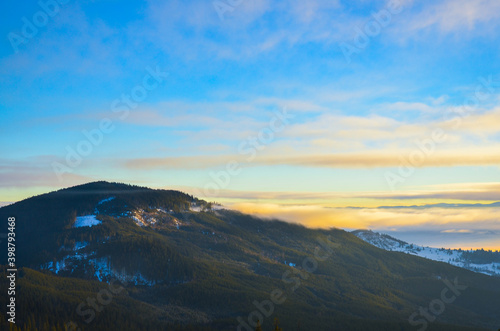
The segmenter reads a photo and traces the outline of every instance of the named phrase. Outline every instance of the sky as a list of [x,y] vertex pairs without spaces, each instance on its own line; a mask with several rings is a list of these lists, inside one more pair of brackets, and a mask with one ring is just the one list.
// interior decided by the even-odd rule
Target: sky
[[500,201],[500,8],[498,0],[451,0],[417,1],[408,0],[342,1],[196,0],[190,1],[44,0],[5,4],[0,16],[0,205],[18,201],[34,195],[97,180],[117,181],[156,188],[176,189],[247,212],[266,217],[276,217],[314,227],[366,228],[383,231],[418,244],[452,247],[500,249],[499,206],[493,203]]

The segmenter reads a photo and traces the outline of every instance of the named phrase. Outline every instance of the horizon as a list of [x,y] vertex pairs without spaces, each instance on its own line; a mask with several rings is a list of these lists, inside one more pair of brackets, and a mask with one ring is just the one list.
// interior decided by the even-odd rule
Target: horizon
[[93,181],[122,182],[159,189],[174,189],[260,217],[277,218],[311,227],[353,229],[368,228],[415,244],[440,243],[447,248],[469,247],[500,250],[500,206],[487,206],[500,200],[500,48],[500,2],[493,0],[444,0],[420,3],[411,0],[343,1],[287,1],[277,4],[267,0],[243,1],[221,7],[218,1],[165,1],[152,0],[121,3],[112,1],[60,2],[55,10],[33,1],[6,5],[2,15],[0,51],[0,98],[2,155],[0,159],[0,206],[32,196]]

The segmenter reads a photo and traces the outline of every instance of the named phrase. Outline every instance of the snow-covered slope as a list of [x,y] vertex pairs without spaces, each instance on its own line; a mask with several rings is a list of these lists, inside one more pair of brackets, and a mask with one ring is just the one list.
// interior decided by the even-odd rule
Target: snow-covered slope
[[471,251],[473,250],[466,251],[462,250],[438,248],[425,247],[412,244],[399,240],[388,235],[366,230],[358,230],[351,232],[356,236],[366,242],[385,250],[402,252],[437,261],[444,262],[476,272],[494,276],[500,277],[500,252],[489,252],[481,250]]

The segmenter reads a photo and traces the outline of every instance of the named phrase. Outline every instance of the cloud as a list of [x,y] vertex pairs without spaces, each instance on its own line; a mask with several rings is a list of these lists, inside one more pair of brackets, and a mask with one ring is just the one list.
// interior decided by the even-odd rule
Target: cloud
[[[500,131],[499,126],[495,124],[500,122],[500,107],[497,107],[491,110],[477,113],[477,111],[462,119],[461,120],[458,125],[459,125],[458,131],[466,134],[470,134],[487,139],[489,136],[493,136],[497,135]],[[457,121],[450,121],[448,122],[444,121],[441,126],[449,130],[453,130],[453,127],[457,125]]]
[[139,158],[125,161],[125,166],[130,169],[136,169],[140,170],[147,169],[201,169],[210,168],[225,164],[232,159],[227,156],[206,156],[195,156],[175,157],[153,158]]
[[436,108],[422,102],[394,102],[396,103],[389,104],[385,107],[387,110],[396,111],[418,111],[424,113],[432,113],[441,110]]
[[312,23],[325,18],[324,15],[330,10],[337,10],[341,8],[341,4],[339,0],[315,0],[307,1],[293,0],[288,2],[289,10],[292,15],[298,20],[303,23],[308,24]]
[[[202,56],[217,59],[243,62],[261,56],[267,56],[273,51],[291,49],[312,43],[321,43],[337,48],[336,42],[352,37],[355,27],[363,24],[372,17],[358,14],[354,16],[352,8],[338,0],[333,1],[315,0],[307,1],[291,0],[280,2],[274,2],[267,0],[243,0],[224,12],[221,21],[212,1],[170,1],[166,2],[150,1],[146,13],[145,22],[142,22],[143,38],[163,49],[168,50],[191,60]],[[207,38],[207,30],[212,38]]]
[[0,159],[0,189],[13,188],[21,188],[21,189],[37,187],[53,187],[62,188],[85,183],[91,181],[90,177],[72,173],[68,173],[64,175],[64,182],[60,183],[51,166],[52,162],[56,161],[64,164],[64,161],[54,156],[46,155],[27,158],[22,160]]
[[386,150],[379,150],[356,153],[316,154],[292,154],[278,155],[281,153],[274,154],[272,149],[267,150],[265,155],[259,153],[253,161],[248,161],[248,156],[239,154],[184,156],[174,156],[150,158],[137,158],[123,161],[125,167],[136,169],[171,169],[175,168],[202,169],[225,165],[228,161],[233,160],[240,162],[244,166],[275,166],[280,165],[304,167],[345,168],[367,169],[372,168],[394,168],[405,164],[409,165],[409,156],[414,152],[418,153],[421,162],[415,164],[416,168],[431,167],[477,166],[496,166],[500,165],[499,147],[495,146],[490,148],[473,148],[449,151],[438,151],[427,157],[423,152],[416,148],[412,150],[397,150],[390,152]]
[[459,230],[455,229],[452,229],[448,230],[444,230],[440,232],[443,233],[474,233],[474,231],[473,230],[461,229]]
[[209,199],[213,198],[232,201],[276,201],[282,205],[295,204],[300,202],[304,205],[314,205],[328,207],[365,208],[406,209],[453,208],[495,208],[500,206],[500,183],[487,184],[481,183],[466,183],[461,184],[432,186],[422,187],[420,191],[409,191],[398,193],[374,192],[298,191],[242,191],[226,189],[219,189],[216,197],[204,196],[203,191],[192,187],[181,187],[180,189],[188,191],[199,197]]
[[500,201],[500,183],[491,182],[493,183],[472,183],[446,184],[435,186],[422,187],[428,190],[417,192],[393,193],[389,193],[361,194],[356,197],[363,198],[381,200],[447,200],[480,201]]
[[400,231],[417,228],[443,232],[452,229],[459,229],[471,231],[479,229],[489,229],[500,230],[500,225],[497,221],[497,216],[500,208],[462,208],[454,210],[440,208],[420,210],[397,209],[385,210],[387,209],[365,208],[354,209],[344,208],[329,208],[311,205],[286,205],[259,203],[236,203],[229,206],[237,210],[267,218],[276,218],[295,223],[299,223],[309,227],[318,228],[333,228],[331,227],[354,229],[383,229],[396,228]]
[[[266,120],[261,117],[265,111],[270,113],[269,108],[287,109],[291,113],[299,115],[303,112],[315,112],[297,122],[292,121],[280,135],[283,139],[299,140],[310,155],[316,151],[320,154],[325,148],[313,148],[322,146],[327,147],[338,146],[333,150],[341,151],[347,149],[364,153],[379,152],[372,146],[377,146],[387,151],[399,149],[398,153],[406,153],[416,148],[415,141],[424,141],[430,138],[434,129],[441,129],[446,136],[446,140],[439,143],[438,151],[448,155],[441,158],[450,160],[450,165],[460,161],[451,161],[454,147],[458,143],[462,143],[464,154],[468,154],[471,149],[476,150],[475,145],[482,143],[481,149],[494,150],[498,147],[496,143],[500,130],[496,124],[500,119],[500,108],[495,108],[461,117],[454,111],[423,104],[397,104],[387,105],[386,109],[410,107],[422,107],[427,112],[449,115],[450,120],[443,119],[444,115],[435,120],[421,119],[417,122],[398,120],[391,117],[374,114],[363,116],[357,116],[342,114],[334,114],[333,110],[319,104],[298,99],[290,100],[290,108],[287,104],[289,100],[276,98],[258,98],[247,102],[218,102],[192,103],[175,101],[156,104],[132,112],[126,122],[138,126],[193,127],[191,138],[195,139],[200,127],[209,131],[201,133],[204,140],[208,134],[228,140],[242,139],[266,126]],[[497,161],[485,161],[486,165]],[[465,157],[463,164],[469,164]],[[490,158],[485,154],[484,159]],[[254,115],[259,114],[259,119]]]
[[22,45],[19,53],[3,58],[0,64],[2,69],[19,77],[19,73],[30,82],[39,78],[47,79],[49,75],[56,72],[77,75],[81,77],[94,77],[98,76],[117,77],[121,74],[120,58],[124,59],[120,51],[122,46],[124,34],[121,34],[119,30],[112,28],[102,20],[91,20],[80,4],[71,3],[63,6],[58,14],[51,18],[44,30],[31,39],[27,45]]
[[444,33],[472,30],[482,23],[488,23],[494,26],[498,25],[498,18],[500,18],[500,3],[495,0],[442,0],[429,3],[417,14],[413,18],[408,24],[408,28],[413,31],[427,29],[433,27]]
[[380,199],[407,200],[428,200],[432,199],[441,200],[460,200],[483,201],[500,201],[500,190],[493,191],[466,191],[450,192],[452,191],[444,192],[422,193],[391,194],[387,194],[367,195],[360,196],[360,198]]
[[[304,202],[314,200],[329,200],[331,201],[337,199],[352,198],[352,193],[320,192],[291,192],[253,191],[244,191],[226,190],[222,189],[218,191],[218,197],[220,198],[236,200],[262,200],[266,201],[275,200],[285,201],[290,200],[299,200]],[[193,191],[193,188],[185,188],[186,190]]]

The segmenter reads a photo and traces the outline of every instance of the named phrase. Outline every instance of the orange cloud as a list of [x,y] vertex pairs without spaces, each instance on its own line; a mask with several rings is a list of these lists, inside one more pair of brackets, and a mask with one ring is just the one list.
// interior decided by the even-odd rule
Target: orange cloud
[[500,208],[444,208],[410,209],[405,208],[395,209],[361,208],[331,208],[315,206],[284,206],[276,204],[242,203],[231,204],[230,207],[239,211],[260,216],[266,218],[276,218],[314,228],[321,228],[376,229],[387,228],[404,230],[412,228],[427,229],[444,232],[457,231],[454,229],[461,229],[462,233],[484,229],[500,231],[500,224],[497,220]]

